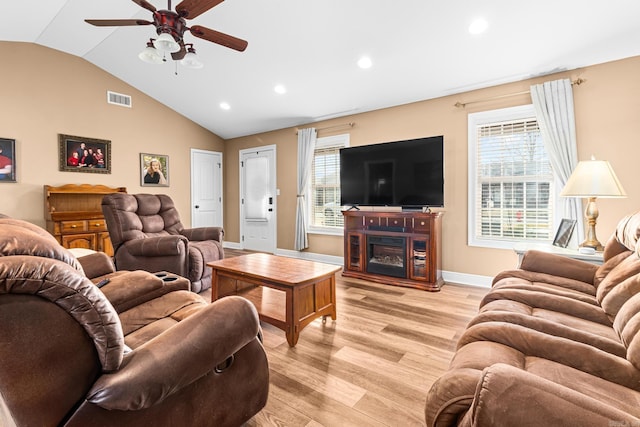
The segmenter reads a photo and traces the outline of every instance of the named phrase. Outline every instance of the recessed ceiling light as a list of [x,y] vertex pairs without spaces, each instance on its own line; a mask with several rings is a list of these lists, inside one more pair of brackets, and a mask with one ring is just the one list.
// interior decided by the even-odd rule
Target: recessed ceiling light
[[363,69],[367,69],[371,67],[372,65],[372,60],[368,57],[363,57],[359,59],[357,63],[360,68]]
[[274,87],[274,91],[279,94],[285,94],[287,91],[285,86],[280,84],[279,84]]
[[468,30],[470,34],[477,35],[483,33],[487,30],[489,24],[486,20],[482,18],[477,18],[479,19],[476,19],[469,25]]
[[229,104],[225,102],[221,102],[219,105],[221,109],[225,110],[229,110],[231,108]]

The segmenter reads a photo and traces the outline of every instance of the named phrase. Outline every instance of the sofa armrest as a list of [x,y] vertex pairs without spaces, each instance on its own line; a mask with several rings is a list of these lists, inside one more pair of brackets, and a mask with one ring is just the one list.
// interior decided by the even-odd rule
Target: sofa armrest
[[495,364],[485,369],[477,389],[474,400],[461,425],[486,426],[517,426],[564,425],[568,423],[575,425],[637,425],[640,420],[627,412],[572,389],[506,364]]
[[91,254],[83,256],[77,258],[78,262],[81,264],[87,278],[92,279],[115,272],[115,267],[110,257],[105,252],[96,252]]
[[222,242],[224,234],[223,228],[219,227],[198,227],[200,228],[183,229],[181,232],[182,235],[188,238],[189,241],[196,241],[215,240],[219,242]]
[[170,275],[171,280],[175,277],[177,279],[168,281],[152,273],[145,271],[138,270],[134,271],[121,271],[109,276],[110,282],[101,288],[101,290],[119,314],[123,312],[173,291],[182,290],[190,290],[190,283],[188,279],[182,277]]
[[136,410],[152,407],[205,375],[211,374],[215,367],[221,365],[235,353],[258,336],[259,322],[255,307],[247,300],[241,297],[231,296],[218,300],[180,322],[163,333],[127,354],[121,368],[116,372],[103,374],[96,382],[87,395],[88,401],[108,410]]
[[186,237],[177,235],[171,235],[169,236],[151,237],[127,241],[123,245],[132,256],[141,256],[152,257],[185,254],[188,241]]
[[594,283],[594,276],[599,266],[587,262],[559,255],[533,250],[529,250],[524,255],[521,262],[520,268],[528,271],[544,273],[576,280],[592,284]]

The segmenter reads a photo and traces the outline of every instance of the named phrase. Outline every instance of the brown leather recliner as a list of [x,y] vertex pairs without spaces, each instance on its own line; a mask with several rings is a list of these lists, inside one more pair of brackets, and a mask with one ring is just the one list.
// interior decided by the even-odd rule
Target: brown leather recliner
[[[187,279],[164,273],[154,274],[143,271],[115,271],[109,257],[100,252],[77,259],[44,230],[20,220],[0,218],[0,409],[0,426],[177,426],[239,426],[264,407],[268,395],[269,373],[265,351],[259,340],[259,321],[253,304],[240,297],[227,297],[209,305],[201,296],[187,290],[189,285]],[[102,278],[110,278],[109,283],[97,287]]]
[[114,251],[115,266],[119,270],[144,270],[152,272],[165,270],[187,278],[191,281],[191,290],[199,293],[211,287],[211,270],[206,264],[224,257],[222,242],[224,232],[221,227],[184,228],[172,199],[166,195],[113,193],[105,196],[102,202],[102,208]]

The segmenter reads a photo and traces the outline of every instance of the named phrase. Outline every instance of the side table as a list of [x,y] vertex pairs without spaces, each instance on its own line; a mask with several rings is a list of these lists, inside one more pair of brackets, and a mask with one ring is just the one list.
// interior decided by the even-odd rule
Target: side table
[[598,265],[603,265],[603,252],[597,252],[593,254],[585,254],[581,253],[576,249],[558,247],[550,244],[517,243],[514,246],[514,250],[518,256],[518,265],[519,267],[524,253],[528,250],[536,250],[563,256],[588,262]]

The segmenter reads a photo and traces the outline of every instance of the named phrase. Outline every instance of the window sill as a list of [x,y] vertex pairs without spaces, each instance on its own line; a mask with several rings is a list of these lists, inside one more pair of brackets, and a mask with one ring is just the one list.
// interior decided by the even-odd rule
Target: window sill
[[341,236],[341,237],[344,235],[343,228],[326,228],[314,227],[308,229],[306,233],[311,234],[326,235]]
[[468,246],[475,247],[487,248],[492,249],[507,249],[512,250],[516,244],[529,244],[533,245],[540,244],[550,244],[550,241],[540,240],[489,240],[473,239],[470,241],[468,241]]

